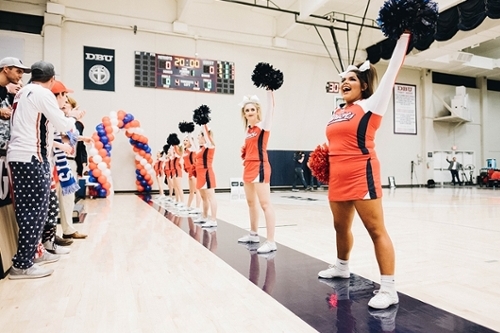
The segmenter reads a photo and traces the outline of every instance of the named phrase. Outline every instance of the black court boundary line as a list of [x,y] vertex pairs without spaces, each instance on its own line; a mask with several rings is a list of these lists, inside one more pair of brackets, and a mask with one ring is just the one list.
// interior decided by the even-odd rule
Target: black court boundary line
[[[379,287],[377,283],[352,273],[350,279],[340,279],[326,280],[317,278],[317,272],[327,267],[327,263],[277,243],[278,249],[273,258],[266,259],[265,255],[256,255],[256,246],[248,249],[246,245],[237,243],[237,239],[249,231],[218,219],[218,228],[203,228],[198,224],[193,223],[190,217],[176,216],[165,206],[153,202],[152,207],[164,215],[166,219],[178,226],[193,237],[201,232],[201,236],[197,240],[234,269],[242,274],[311,326],[320,332],[335,332],[342,333],[359,332],[436,333],[494,333],[495,331],[399,292],[400,303],[385,310],[374,310],[367,308],[368,301]],[[215,249],[213,243],[217,244]]]

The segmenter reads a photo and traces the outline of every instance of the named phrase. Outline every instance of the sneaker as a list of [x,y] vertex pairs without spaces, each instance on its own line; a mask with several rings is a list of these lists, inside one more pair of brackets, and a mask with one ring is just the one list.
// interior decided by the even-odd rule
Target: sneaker
[[34,263],[40,265],[40,266],[46,264],[52,263],[57,261],[61,258],[60,257],[59,255],[52,254],[47,251],[44,251],[43,255],[41,257],[37,258],[34,259]]
[[53,269],[43,268],[36,264],[35,264],[30,267],[31,268],[25,269],[21,269],[13,267],[13,266],[10,268],[9,279],[15,280],[16,279],[32,279],[45,277],[51,275],[54,271]]
[[395,321],[398,310],[398,304],[394,304],[396,305],[390,307],[386,309],[379,310],[373,309],[368,310],[369,314],[374,318],[380,321],[382,331],[393,332],[396,328],[396,321]]
[[248,234],[238,239],[238,242],[241,243],[259,243],[260,241],[260,239],[258,235],[256,235]]
[[275,242],[265,241],[263,245],[262,246],[258,248],[257,253],[259,254],[272,252],[277,251],[277,247]]
[[290,191],[295,192],[299,192],[299,190],[297,189],[293,189]]
[[386,309],[392,305],[394,304],[398,304],[399,300],[397,293],[398,292],[392,293],[386,290],[377,290],[375,291],[374,292],[375,296],[371,298],[368,304],[369,307],[376,309]]
[[318,277],[327,279],[338,278],[350,278],[350,274],[349,270],[342,270],[338,269],[335,265],[329,265],[329,268],[318,273]]
[[53,254],[61,255],[68,254],[70,253],[71,249],[66,247],[60,247],[55,244],[55,242],[52,242],[48,241],[44,243],[43,244],[44,248],[49,252]]
[[212,219],[208,220],[207,219],[206,223],[203,224],[202,227],[205,228],[217,227],[217,221]]
[[61,246],[68,246],[72,244],[73,242],[73,240],[71,239],[65,239],[57,235],[55,237],[55,244]]

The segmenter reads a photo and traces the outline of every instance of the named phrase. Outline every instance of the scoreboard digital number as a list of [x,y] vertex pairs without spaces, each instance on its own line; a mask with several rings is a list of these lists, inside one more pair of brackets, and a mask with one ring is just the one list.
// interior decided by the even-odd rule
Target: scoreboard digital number
[[[151,77],[154,76],[154,87],[159,88],[203,92],[226,94],[234,94],[235,67],[233,62],[202,59],[160,54],[154,54],[154,73],[151,73],[151,65],[146,73],[137,65],[142,66],[143,62],[150,64],[153,60],[151,54],[143,52],[136,52],[136,71],[135,86],[151,86]],[[144,74],[147,74],[147,80],[143,80]],[[144,57],[148,58],[149,57],[148,61],[144,61]]]

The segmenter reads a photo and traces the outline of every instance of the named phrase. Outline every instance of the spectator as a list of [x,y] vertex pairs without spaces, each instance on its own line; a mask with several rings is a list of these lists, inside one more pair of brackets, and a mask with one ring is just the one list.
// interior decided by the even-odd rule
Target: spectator
[[35,259],[35,252],[42,235],[43,227],[47,219],[51,176],[49,161],[55,131],[62,132],[74,130],[74,120],[63,116],[59,108],[54,94],[50,91],[55,81],[55,72],[53,64],[41,61],[31,65],[31,83],[23,87],[16,96],[14,102],[15,107],[13,111],[15,115],[11,121],[11,137],[8,148],[7,157],[9,164],[14,200],[14,208],[19,230],[18,250],[14,257],[9,279],[39,278],[47,276],[53,273],[52,269],[44,268],[38,265],[59,260],[58,256],[45,252],[42,257]]
[[[60,204],[60,220],[63,231],[63,239],[83,239],[87,238],[87,235],[79,233],[73,226],[73,212],[75,204],[75,191],[74,191],[61,182],[61,177],[59,177],[58,195]],[[66,87],[63,83],[56,80],[51,90],[57,98],[62,98],[66,101],[67,93],[71,93],[73,91]],[[77,167],[75,159],[75,150],[69,153],[67,150],[65,156],[70,168],[67,172],[74,178],[77,174]],[[73,110],[75,109],[68,110],[70,105],[64,103],[61,109],[64,113],[62,114],[72,116],[71,119],[75,118],[75,124],[81,118],[85,111]],[[78,139],[82,138],[79,134]]]

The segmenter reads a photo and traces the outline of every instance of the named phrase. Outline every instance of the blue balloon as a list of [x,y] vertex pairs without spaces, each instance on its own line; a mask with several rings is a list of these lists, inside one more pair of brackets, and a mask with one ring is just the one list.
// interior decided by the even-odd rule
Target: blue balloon
[[131,145],[135,145],[136,141],[131,138],[130,137],[129,141]]
[[148,152],[150,155],[151,151],[151,148],[149,147],[145,150],[147,154]]
[[143,187],[146,187],[148,185],[147,181],[143,180],[140,181],[140,182]]
[[98,130],[97,133],[99,137],[99,138],[106,137],[107,137],[106,132],[103,130]]
[[146,192],[150,192],[152,188],[150,187],[152,186],[148,185],[144,188]]
[[95,186],[95,190],[98,191],[100,191],[102,188],[101,184],[99,184]]
[[107,191],[105,189],[101,188],[98,192],[100,197],[106,197]]
[[100,131],[100,130],[104,131],[104,129],[105,129],[103,124],[101,123],[102,124],[98,124],[96,127],[96,131]]
[[112,145],[108,143],[109,144],[105,144],[104,147],[109,153],[112,149]]
[[144,144],[143,144],[139,142],[137,144],[137,148],[141,149],[142,151],[144,148]]
[[90,176],[90,172],[89,171],[89,176],[88,181],[92,183],[98,182],[97,181],[97,179],[91,175]]
[[136,169],[135,173],[137,174],[135,175],[140,175],[140,170],[138,169]]
[[103,144],[104,145],[106,145],[109,141],[108,137],[106,136],[102,136],[101,135],[100,140]]

